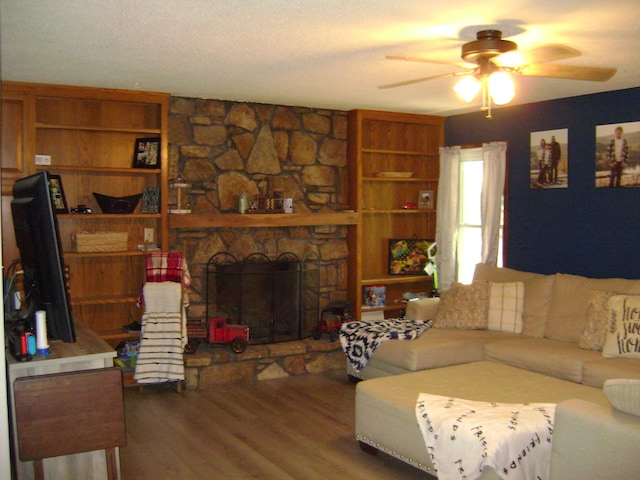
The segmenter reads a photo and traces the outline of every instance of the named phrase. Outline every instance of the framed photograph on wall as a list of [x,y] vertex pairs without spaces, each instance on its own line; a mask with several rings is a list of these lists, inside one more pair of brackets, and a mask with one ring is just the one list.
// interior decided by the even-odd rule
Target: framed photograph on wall
[[602,125],[596,126],[595,173],[595,188],[640,187],[640,121]]
[[434,190],[422,190],[419,192],[418,205],[418,209],[434,209]]
[[135,142],[133,165],[134,168],[160,168],[160,138],[138,138]]
[[64,214],[69,213],[68,205],[66,199],[64,192],[60,175],[50,175],[50,191],[52,202],[54,209],[57,214]]
[[530,184],[532,189],[547,189],[568,188],[569,177],[568,162],[568,129],[551,130],[534,132],[530,132]]

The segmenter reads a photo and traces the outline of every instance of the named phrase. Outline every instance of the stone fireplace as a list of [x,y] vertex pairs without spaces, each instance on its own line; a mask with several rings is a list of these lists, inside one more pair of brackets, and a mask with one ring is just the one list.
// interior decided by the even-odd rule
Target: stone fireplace
[[[347,112],[322,109],[179,97],[171,97],[169,118],[169,179],[181,176],[192,186],[186,193],[193,215],[209,219],[204,225],[188,221],[179,226],[170,216],[170,249],[184,251],[192,279],[189,295],[188,321],[204,322],[209,315],[207,284],[209,258],[223,251],[240,260],[257,253],[271,260],[289,252],[299,259],[314,258],[318,306],[303,321],[303,326],[317,318],[317,312],[331,301],[347,299],[348,268],[347,225],[330,223],[286,226],[274,224],[257,228],[243,224],[231,225],[228,219],[237,214],[239,196],[245,192],[250,199],[259,194],[270,197],[275,191],[293,199],[293,216],[327,215],[349,209],[346,148],[347,128]],[[226,347],[201,346],[197,354],[188,358],[189,385],[193,388],[250,378],[268,378],[273,376],[301,374],[340,364],[339,344],[305,339],[249,346],[243,354],[235,355]],[[280,332],[277,326],[273,337],[277,339],[291,327],[285,323]],[[176,203],[175,192],[170,192],[170,203]],[[337,360],[325,363],[325,357]],[[291,304],[287,311],[298,309]]]
[[[192,187],[185,193],[194,216],[225,219],[238,213],[238,197],[244,192],[250,199],[259,194],[269,196],[276,191],[293,199],[294,217],[339,212],[349,208],[346,160],[347,112],[329,110],[204,99],[171,97],[169,127],[169,178],[177,178],[180,174]],[[238,259],[244,259],[253,254],[260,254],[274,260],[284,253],[291,253],[299,259],[313,258],[317,261],[319,304],[320,309],[331,301],[347,299],[347,227],[343,225],[279,226],[277,222],[267,228],[231,227],[225,222],[218,226],[192,224],[188,227],[174,227],[170,218],[170,249],[184,251],[193,280],[189,294],[190,306],[188,314],[191,320],[207,319],[207,263],[215,254],[225,252]]]

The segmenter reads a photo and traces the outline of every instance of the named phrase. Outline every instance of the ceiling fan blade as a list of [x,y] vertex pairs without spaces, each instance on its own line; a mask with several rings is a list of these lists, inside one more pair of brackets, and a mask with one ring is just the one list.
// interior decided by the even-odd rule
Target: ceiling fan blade
[[517,70],[520,75],[530,76],[590,81],[598,81],[603,82],[608,80],[614,76],[617,71],[617,68],[595,67],[574,66],[566,65],[545,64],[539,65],[527,65]]
[[574,58],[583,55],[580,51],[574,48],[561,44],[547,44],[530,49],[522,52],[526,64],[535,64],[551,62],[570,58]]
[[473,73],[473,71],[466,71],[464,72],[454,72],[443,74],[425,77],[389,84],[378,86],[379,89],[386,89],[415,84],[435,79],[449,77],[457,76],[466,75]]
[[388,55],[384,58],[391,60],[407,61],[412,62],[427,63],[447,65],[453,65],[463,67],[469,67],[475,64],[468,63],[464,62],[455,62],[429,59],[418,57],[398,55]]

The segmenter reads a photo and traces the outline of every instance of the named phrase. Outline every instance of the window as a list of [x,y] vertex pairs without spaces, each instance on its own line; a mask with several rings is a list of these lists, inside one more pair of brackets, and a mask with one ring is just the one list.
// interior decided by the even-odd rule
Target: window
[[[460,159],[459,222],[457,228],[456,264],[457,268],[456,277],[459,282],[467,284],[472,282],[475,266],[482,259],[481,208],[481,198],[483,179],[483,155],[482,148],[462,148],[460,152]],[[504,215],[504,197],[502,197],[502,204],[499,239],[500,238],[498,266],[502,266],[502,258]]]

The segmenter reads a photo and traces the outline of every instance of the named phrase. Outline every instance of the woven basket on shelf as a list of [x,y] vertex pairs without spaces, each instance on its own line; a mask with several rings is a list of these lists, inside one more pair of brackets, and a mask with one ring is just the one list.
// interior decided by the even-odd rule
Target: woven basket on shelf
[[87,252],[114,252],[127,250],[128,236],[128,232],[77,232],[72,235],[73,250],[76,252],[82,253]]

